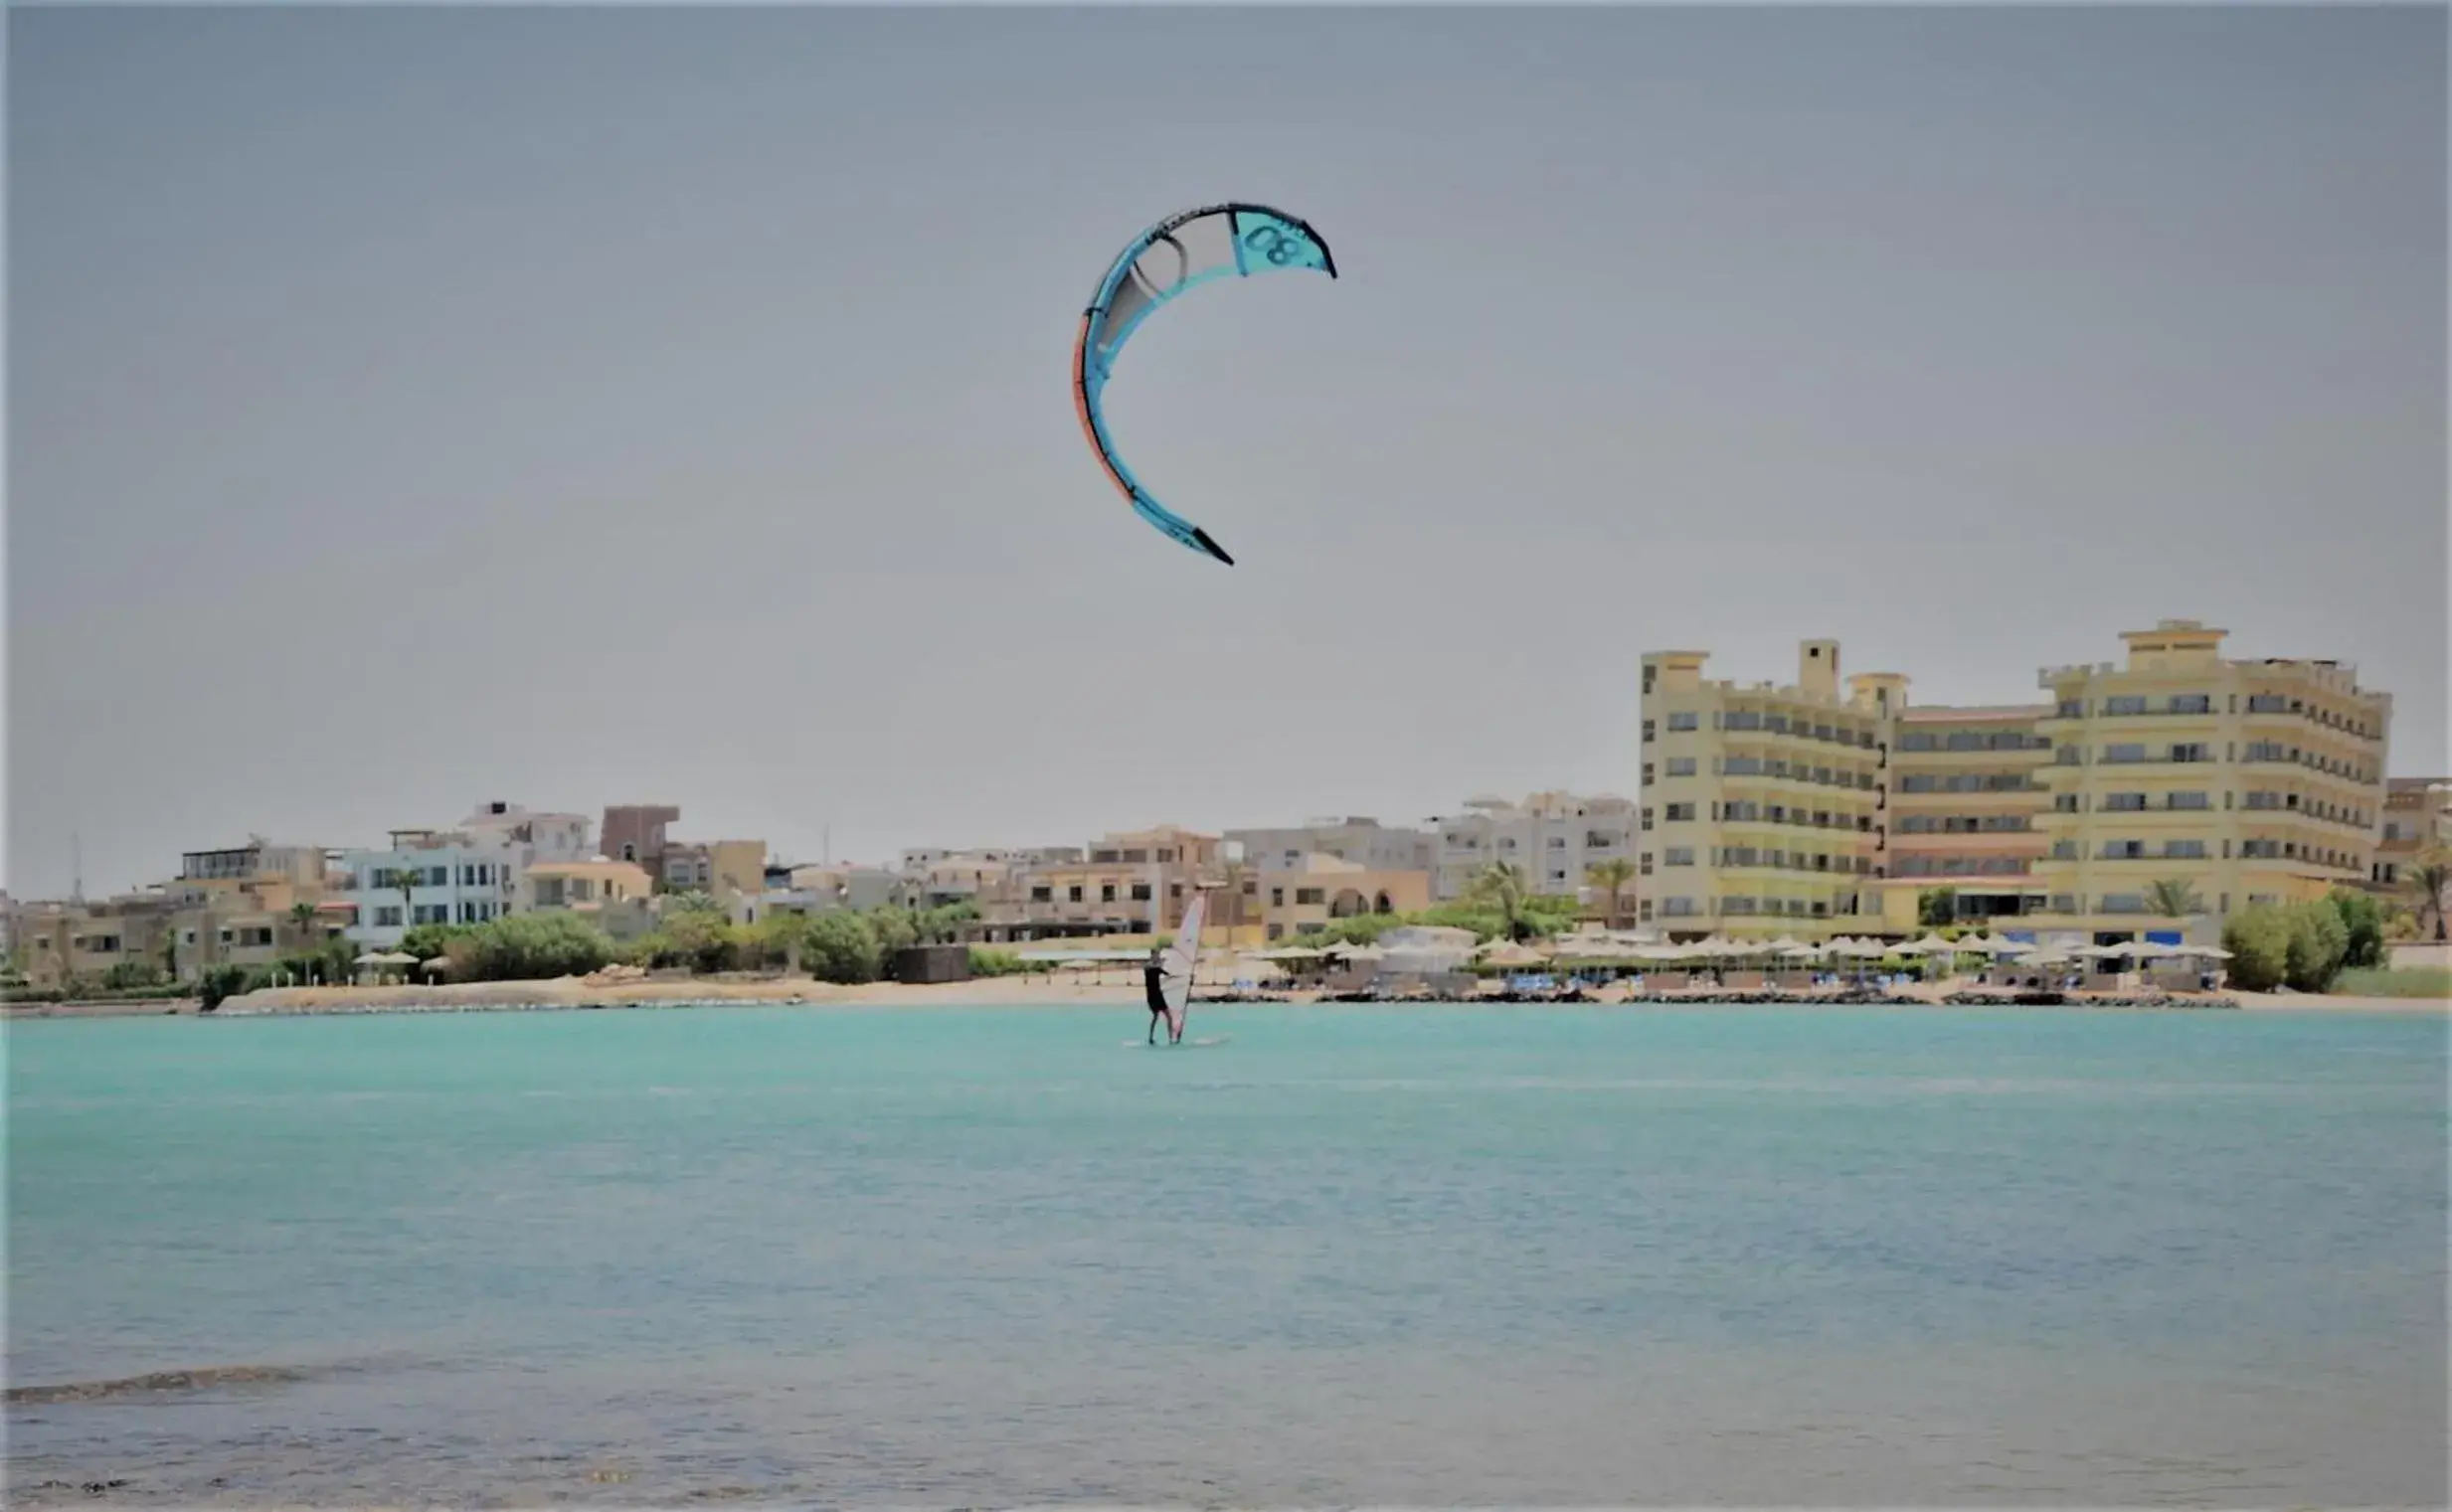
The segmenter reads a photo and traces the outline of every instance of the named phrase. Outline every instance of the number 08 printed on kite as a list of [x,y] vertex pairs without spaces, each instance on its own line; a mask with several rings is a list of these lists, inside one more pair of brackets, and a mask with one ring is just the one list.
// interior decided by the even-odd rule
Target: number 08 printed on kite
[[1075,359],[1075,391],[1080,420],[1105,471],[1141,517],[1165,535],[1232,566],[1233,559],[1200,528],[1170,512],[1138,481],[1113,448],[1100,400],[1121,348],[1147,314],[1191,288],[1214,279],[1279,270],[1314,270],[1337,276],[1327,245],[1303,221],[1258,204],[1228,203],[1180,212],[1142,233],[1112,262],[1083,318]]

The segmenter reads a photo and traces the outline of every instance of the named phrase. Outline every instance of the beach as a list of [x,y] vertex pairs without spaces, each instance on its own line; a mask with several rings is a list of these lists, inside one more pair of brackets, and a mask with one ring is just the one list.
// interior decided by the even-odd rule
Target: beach
[[[803,978],[751,979],[695,978],[602,981],[571,977],[537,981],[264,989],[227,999],[211,1018],[421,1012],[684,1008],[733,1005],[881,1008],[1135,1006],[1144,1002],[1140,983],[1115,971],[1101,981],[1074,975],[980,977],[959,982],[834,984]],[[2177,997],[2164,1006],[2174,1010],[2213,1007],[2255,1012],[2452,1013],[2452,1002],[2427,998],[2225,991]],[[198,1014],[194,1000],[11,1004],[8,1018],[124,1018]],[[1911,985],[1885,999],[1899,1007],[1936,1006],[1966,983],[1946,981]],[[1593,1005],[1677,1004],[1681,995],[1635,996],[1614,986],[1593,997]],[[1264,1001],[1298,1007],[1327,999],[1320,991],[1275,993]],[[2057,1006],[2067,1010],[2125,1005],[2079,995]],[[1748,1000],[1776,1004],[1795,998],[1756,994]],[[1222,984],[1205,984],[1203,993],[1222,991]],[[1440,1006],[1426,999],[1413,1006]]]

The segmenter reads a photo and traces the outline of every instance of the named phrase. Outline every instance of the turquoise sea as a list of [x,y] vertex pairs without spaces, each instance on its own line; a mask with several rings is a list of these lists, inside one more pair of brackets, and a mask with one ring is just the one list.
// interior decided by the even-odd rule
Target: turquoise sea
[[[12,1504],[1014,1504],[2443,1505],[2446,1500],[2446,1024],[2440,1016],[1950,1010],[1196,1006],[1191,1033],[1225,1044],[1147,1051],[1139,1009],[855,1010],[793,1008],[12,1023],[7,1029],[9,1473]],[[99,1382],[201,1368],[241,1372],[129,1390]]]

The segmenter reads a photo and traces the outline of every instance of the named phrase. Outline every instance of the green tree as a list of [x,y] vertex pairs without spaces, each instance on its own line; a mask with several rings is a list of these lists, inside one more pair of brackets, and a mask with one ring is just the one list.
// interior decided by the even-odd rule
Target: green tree
[[822,981],[854,985],[875,980],[880,972],[884,952],[870,919],[854,911],[837,910],[819,914],[808,922],[802,956],[812,974]]
[[414,923],[414,893],[422,879],[422,867],[396,867],[391,871],[390,886],[403,897],[402,920],[405,926]]
[[1620,927],[1622,921],[1622,900],[1626,889],[1635,881],[1638,874],[1635,864],[1627,858],[1617,857],[1597,862],[1587,868],[1586,879],[1591,885],[1604,891],[1607,901],[1605,924],[1610,929]]
[[1954,924],[1956,918],[1956,893],[1954,888],[1944,887],[1920,891],[1918,895],[1918,917],[1921,925],[1936,929]]
[[862,916],[883,956],[890,957],[893,952],[918,943],[919,932],[915,915],[910,910],[888,905],[868,912]]
[[316,919],[316,907],[312,904],[302,900],[292,904],[287,913],[297,944],[301,947],[309,947],[316,941],[313,928]]
[[472,928],[452,940],[448,950],[456,977],[471,980],[531,980],[585,974],[606,965],[613,956],[613,941],[592,923],[576,915],[559,911],[510,916]]
[[231,963],[207,967],[199,976],[198,991],[200,1011],[213,1013],[226,999],[250,989],[250,973],[246,968]]
[[1535,931],[1528,904],[1529,891],[1523,872],[1511,863],[1493,862],[1475,878],[1468,891],[1468,900],[1481,909],[1497,916],[1501,928],[1509,939],[1519,941],[1532,936]]
[[2287,979],[2291,926],[2282,910],[2269,905],[2255,905],[2230,918],[2223,926],[2222,947],[2230,952],[2227,974],[2229,981],[2245,991],[2271,991]]
[[2342,962],[2342,969],[2369,969],[2382,965],[2385,957],[2385,924],[2383,910],[2377,900],[2364,892],[2346,888],[2335,888],[2329,896],[2329,902],[2340,916],[2347,934],[2347,943]]
[[426,924],[411,926],[404,933],[399,946],[400,951],[415,956],[421,961],[448,953],[452,941],[469,934],[475,926],[445,924]]
[[2349,932],[2340,913],[2323,899],[2292,905],[2287,912],[2290,928],[2285,979],[2294,990],[2318,994],[2329,989],[2342,967],[2349,943]]
[[2406,885],[2413,895],[2413,907],[2422,931],[2430,914],[2433,920],[2433,938],[2440,943],[2447,939],[2445,896],[2452,887],[2452,855],[2440,849],[2430,849],[2417,857],[2407,874]]
[[2145,901],[2151,914],[2177,922],[2201,913],[2205,905],[2186,879],[2163,879],[2151,883],[2146,890]]
[[684,905],[668,910],[661,932],[680,962],[696,972],[709,973],[731,969],[736,962],[738,941],[736,929],[720,909]]

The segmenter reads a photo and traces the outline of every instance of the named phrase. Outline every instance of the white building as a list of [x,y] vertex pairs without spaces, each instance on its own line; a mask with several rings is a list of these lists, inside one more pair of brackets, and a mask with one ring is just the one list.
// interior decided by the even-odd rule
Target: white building
[[1469,892],[1476,877],[1493,863],[1511,863],[1523,873],[1533,894],[1591,899],[1595,892],[1585,878],[1589,867],[1604,860],[1633,858],[1638,827],[1638,809],[1631,800],[1614,795],[1580,796],[1563,792],[1532,793],[1521,804],[1487,795],[1469,799],[1460,813],[1431,819],[1438,847],[1432,896],[1440,902],[1456,901]]
[[480,842],[464,832],[395,831],[390,849],[345,851],[340,864],[348,875],[344,896],[354,907],[354,921],[346,934],[354,944],[396,947],[410,926],[429,924],[481,924],[512,913],[522,869],[521,848],[490,837]]
[[456,827],[478,843],[499,843],[524,847],[524,862],[585,862],[596,855],[595,821],[588,815],[559,812],[536,812],[516,804],[496,800],[483,803]]
[[1315,818],[1299,827],[1227,830],[1223,838],[1229,845],[1240,845],[1242,862],[1255,869],[1281,870],[1296,868],[1304,855],[1318,854],[1357,864],[1368,871],[1436,873],[1438,842],[1434,834],[1422,829],[1384,826],[1372,817]]

